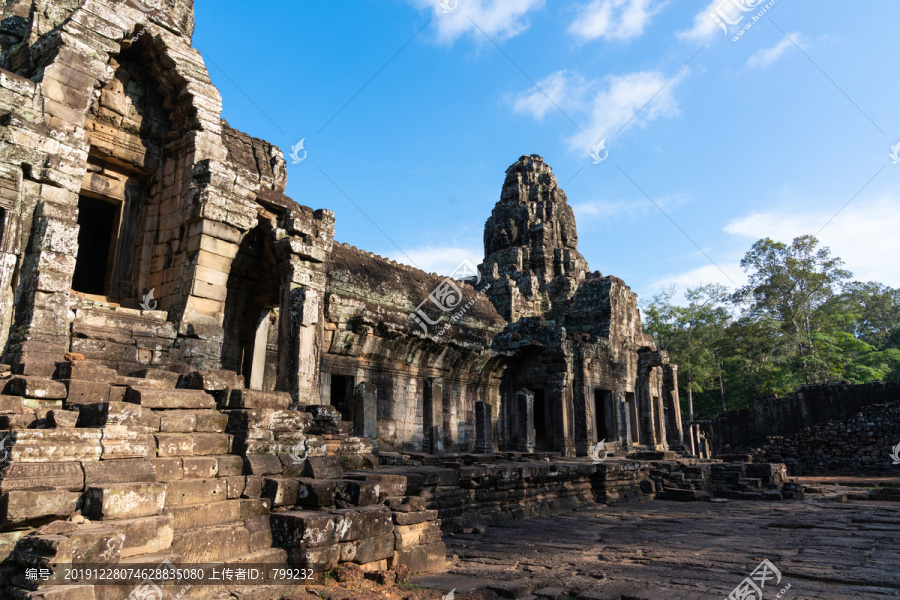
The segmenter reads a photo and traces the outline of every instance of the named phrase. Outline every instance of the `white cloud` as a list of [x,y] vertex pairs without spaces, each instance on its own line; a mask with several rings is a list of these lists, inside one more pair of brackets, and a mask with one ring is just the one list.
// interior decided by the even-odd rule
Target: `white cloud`
[[[576,222],[581,225],[600,220],[609,221],[624,219],[635,219],[659,210],[644,198],[636,199],[602,200],[593,200],[571,204],[576,217]],[[655,200],[657,205],[667,211],[685,203],[687,198],[681,196],[666,196]]]
[[[884,194],[878,197],[857,198],[837,215],[817,236],[821,244],[830,247],[833,255],[843,259],[846,268],[853,272],[855,280],[874,280],[893,286],[900,286],[900,236],[895,235],[900,228],[900,196]],[[794,237],[814,233],[825,224],[838,207],[829,208],[829,213],[819,209],[782,209],[752,214],[730,221],[724,229],[727,233],[745,237],[750,243],[766,236],[789,244]]]
[[582,131],[566,140],[571,149],[589,152],[593,145],[627,127],[644,126],[649,122],[661,117],[671,117],[678,114],[678,107],[673,92],[679,81],[691,71],[685,67],[678,76],[671,81],[660,71],[647,71],[607,77],[601,80],[589,80],[579,74],[563,70],[552,74],[537,82],[538,87],[522,92],[512,99],[513,108],[515,112],[531,114],[536,118],[541,118],[552,108],[558,108],[568,117],[580,123]]
[[513,110],[520,113],[530,113],[537,119],[541,119],[548,111],[564,105],[570,108],[576,108],[583,105],[583,99],[587,90],[584,77],[577,73],[570,73],[566,70],[560,70],[536,82],[538,86],[529,91],[521,94],[513,102]]
[[465,259],[478,266],[483,260],[483,248],[479,247],[451,246],[433,246],[429,245],[405,250],[405,254],[399,251],[388,254],[389,258],[398,262],[412,266],[429,273],[433,272],[442,275],[450,275],[457,266]]
[[450,12],[444,13],[439,0],[408,0],[413,7],[423,10],[429,10],[434,14],[432,23],[437,29],[437,39],[442,42],[450,43],[467,34],[483,40],[482,32],[497,41],[502,41],[516,36],[527,30],[530,25],[528,14],[542,8],[546,0],[457,0],[446,0],[446,7],[455,7]]
[[775,62],[785,51],[794,45],[791,40],[802,48],[806,45],[805,39],[799,32],[792,32],[782,39],[772,47],[762,49],[750,56],[747,62],[747,66],[753,68],[763,68],[768,66]]
[[649,0],[595,0],[579,8],[577,18],[569,25],[568,32],[582,41],[590,41],[601,37],[610,40],[627,40],[640,36],[652,17],[662,8],[664,2]]
[[722,0],[714,0],[708,6],[694,16],[694,23],[690,29],[676,33],[678,38],[684,41],[703,43],[707,43],[715,40],[716,38],[721,37],[723,32],[711,16],[718,6],[722,4]]

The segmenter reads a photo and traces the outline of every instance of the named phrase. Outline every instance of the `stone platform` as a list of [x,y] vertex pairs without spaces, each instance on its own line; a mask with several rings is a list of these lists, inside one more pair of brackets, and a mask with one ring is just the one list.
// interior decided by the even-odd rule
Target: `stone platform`
[[766,585],[763,598],[773,598],[788,585],[792,586],[780,597],[786,600],[886,599],[900,597],[900,572],[897,568],[900,534],[900,519],[896,503],[862,502],[835,503],[807,500],[787,503],[724,501],[696,503],[647,502],[625,506],[598,506],[558,516],[487,527],[484,534],[456,534],[444,536],[453,562],[448,573],[413,577],[416,584],[460,593],[479,588],[489,588],[502,598],[532,598],[594,600],[723,600],[766,558],[783,574],[779,585]]

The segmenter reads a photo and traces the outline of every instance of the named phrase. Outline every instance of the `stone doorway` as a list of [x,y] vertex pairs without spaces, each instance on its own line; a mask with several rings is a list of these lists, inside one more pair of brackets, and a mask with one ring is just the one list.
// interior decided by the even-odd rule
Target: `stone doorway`
[[276,263],[271,233],[258,226],[245,236],[233,261],[228,279],[223,324],[225,334],[222,353],[222,364],[224,369],[232,370],[244,376],[246,386],[250,389],[272,390],[284,389],[283,382],[284,376],[276,350],[280,336],[282,312],[279,308],[281,297],[281,277]]
[[120,204],[87,196],[80,196],[78,208],[78,250],[72,284],[72,290],[86,294],[107,297],[111,291],[110,282],[118,238]]
[[553,412],[545,395],[543,389],[534,390],[534,407],[535,449],[546,451],[553,449]]
[[610,441],[613,436],[609,426],[609,418],[612,407],[611,403],[612,393],[610,390],[598,389],[594,389],[594,421],[595,443],[604,440]]
[[331,374],[330,399],[330,404],[340,412],[342,421],[354,422],[354,410],[353,395],[354,377]]

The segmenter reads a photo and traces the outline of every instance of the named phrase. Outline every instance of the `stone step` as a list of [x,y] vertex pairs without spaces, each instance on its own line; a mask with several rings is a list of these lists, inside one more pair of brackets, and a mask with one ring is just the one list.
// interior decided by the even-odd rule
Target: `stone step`
[[269,515],[269,505],[266,501],[259,499],[234,499],[200,504],[167,508],[164,514],[169,515],[176,530],[183,530],[207,527],[229,523],[243,522],[248,519]]
[[107,520],[126,519],[158,515],[162,513],[167,495],[166,485],[160,483],[148,482],[139,483],[118,483],[88,488],[85,494],[83,512],[86,517],[93,520]]
[[156,409],[214,409],[216,405],[213,397],[202,390],[176,389],[168,389],[151,387],[129,386],[128,390],[125,395],[125,401],[138,404],[145,408]]
[[173,552],[181,555],[183,561],[187,563],[202,563],[224,561],[251,552],[250,539],[250,531],[242,524],[225,524],[186,530],[176,531],[174,537],[171,548]]
[[227,499],[227,484],[225,479],[199,479],[195,480],[179,480],[166,483],[167,490],[165,500],[165,509],[217,502]]
[[180,457],[205,456],[229,454],[232,448],[232,435],[223,433],[192,433],[155,434],[157,445],[157,457]]
[[110,384],[116,379],[118,375],[116,371],[94,361],[84,360],[82,361],[68,361],[56,363],[55,378],[64,380],[73,379]]
[[168,515],[154,515],[116,521],[114,525],[117,531],[123,532],[125,537],[120,556],[124,558],[145,554],[164,552],[169,549],[174,535],[173,518]]

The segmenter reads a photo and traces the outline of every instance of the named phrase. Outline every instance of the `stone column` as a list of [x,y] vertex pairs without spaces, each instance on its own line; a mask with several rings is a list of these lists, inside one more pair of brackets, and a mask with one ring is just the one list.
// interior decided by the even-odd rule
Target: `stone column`
[[444,451],[442,378],[426,378],[424,389],[423,418],[423,451],[433,454],[442,454]]
[[591,447],[591,432],[594,428],[595,418],[594,413],[595,409],[594,404],[593,390],[590,386],[590,376],[589,367],[591,358],[587,358],[580,361],[576,357],[575,366],[576,372],[580,375],[575,379],[573,403],[574,412],[573,417],[573,427],[575,452],[577,456],[587,456]]
[[372,382],[363,381],[355,386],[353,391],[354,415],[354,435],[367,438],[371,440],[376,453],[378,449],[377,436],[377,406],[376,387]]
[[516,437],[517,443],[516,450],[523,452],[533,453],[535,449],[534,399],[534,393],[528,390],[517,391],[516,398],[517,417],[516,428]]
[[288,370],[287,374],[288,388],[295,402],[303,404],[314,404],[319,403],[317,390],[320,353],[318,330],[320,306],[318,292],[306,286],[296,286],[287,291],[287,310],[281,310],[282,320],[289,332],[287,338]]
[[639,430],[642,438],[641,443],[654,449],[664,447],[664,440],[659,439],[654,422],[658,407],[653,405],[653,396],[651,388],[653,369],[668,363],[668,357],[665,352],[653,351],[646,347],[639,350],[638,355],[638,379],[635,391],[638,417]]
[[492,406],[486,402],[479,401],[475,403],[476,432],[475,451],[477,453],[490,454],[494,452],[493,433]]
[[617,393],[617,398],[616,405],[618,408],[619,439],[623,445],[623,449],[626,453],[630,452],[633,442],[631,430],[631,422],[630,407],[628,402],[624,393]]
[[683,451],[685,447],[678,389],[677,366],[673,364],[663,365],[663,388],[664,400],[668,413],[669,417],[666,424],[667,430],[667,437],[670,448],[679,451]]

